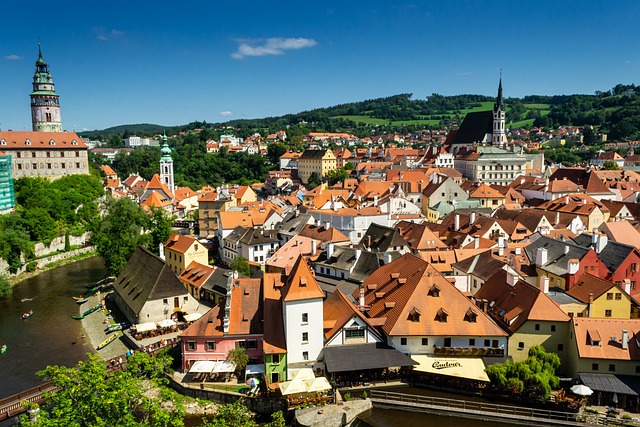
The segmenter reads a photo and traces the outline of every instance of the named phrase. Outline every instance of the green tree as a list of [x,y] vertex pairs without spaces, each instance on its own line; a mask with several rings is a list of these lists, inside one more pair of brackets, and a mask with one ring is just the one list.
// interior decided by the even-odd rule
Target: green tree
[[7,277],[3,275],[0,275],[0,298],[4,298],[9,296],[12,292],[12,288],[10,283]]
[[151,239],[150,247],[149,249],[156,254],[159,254],[159,245],[164,244],[172,233],[172,221],[163,209],[152,208],[149,223]]
[[341,169],[332,170],[327,173],[327,178],[329,186],[330,185],[334,185],[339,182],[343,182],[347,179],[349,175],[348,172],[343,168],[339,168]]
[[353,163],[349,162],[346,162],[344,166],[344,170],[349,171],[353,170],[355,167]]
[[257,423],[253,419],[252,415],[243,403],[241,399],[236,402],[219,406],[217,412],[212,421],[204,420],[202,426],[217,427],[228,427],[232,426],[237,427],[257,427]]
[[310,176],[307,183],[306,187],[310,189],[313,189],[320,185],[322,181],[316,172],[313,172]]
[[530,348],[527,359],[523,361],[490,365],[486,370],[487,374],[495,386],[506,392],[514,394],[526,393],[533,396],[539,396],[546,399],[550,396],[552,389],[559,388],[559,379],[555,373],[560,365],[560,358],[554,353],[546,352],[542,346],[535,346]]
[[236,256],[238,257],[235,257],[230,266],[231,270],[238,271],[238,273],[246,276],[250,276],[251,273],[250,268],[249,262],[245,258],[241,256]]
[[267,157],[271,164],[278,166],[280,157],[287,152],[287,148],[285,145],[277,143],[273,143],[268,145],[267,150]]
[[245,368],[248,363],[249,359],[245,349],[241,347],[236,348],[232,349],[228,352],[227,357],[227,361],[234,363],[236,366],[235,370],[237,378],[241,378]]
[[618,170],[619,168],[616,162],[612,161],[613,160],[608,160],[604,162],[603,167],[606,170]]
[[[53,382],[57,388],[57,392],[47,394],[47,412],[41,410],[33,420],[27,415],[20,416],[19,425],[25,427],[37,427],[88,426],[105,427],[112,426],[135,427],[151,426],[155,427],[174,426],[183,426],[184,408],[181,404],[172,411],[162,408],[159,401],[145,395],[146,385],[141,378],[134,376],[130,371],[119,371],[107,374],[106,363],[96,354],[90,354],[86,362],[79,362],[76,367],[50,366],[37,374]],[[142,358],[152,358],[148,354],[140,353]]]
[[124,267],[138,245],[147,246],[151,240],[150,236],[144,232],[149,222],[149,218],[137,204],[128,198],[122,198],[115,200],[111,199],[107,200],[106,213],[102,218],[97,218],[92,227],[92,234],[90,240],[96,247],[98,254],[104,258],[106,267],[110,275],[117,276]]
[[46,245],[50,244],[53,239],[59,235],[58,226],[47,210],[43,208],[33,208],[23,212],[22,217],[25,224],[29,232],[31,240],[37,242],[42,242]]

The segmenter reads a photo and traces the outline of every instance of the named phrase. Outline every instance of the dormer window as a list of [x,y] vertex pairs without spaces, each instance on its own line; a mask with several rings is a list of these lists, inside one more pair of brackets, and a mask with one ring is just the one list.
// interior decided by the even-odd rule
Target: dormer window
[[428,295],[434,297],[439,297],[440,291],[440,289],[435,285],[433,285],[429,290]]
[[408,317],[408,321],[409,320],[413,322],[419,322],[420,320],[421,313],[418,309],[414,307],[410,312]]
[[471,309],[470,310],[469,308],[465,314],[464,320],[470,323],[476,323],[477,317],[477,313]]
[[0,145],[4,145],[2,146],[6,145],[6,141],[7,140],[4,139],[0,140]]
[[448,313],[442,308],[441,308],[437,311],[436,315],[435,320],[440,322],[442,323],[446,323],[447,321]]
[[72,140],[72,144],[73,146],[77,146],[77,142],[74,138],[74,140]]
[[50,146],[54,146],[55,145],[55,141],[54,140],[50,140],[49,143]]
[[31,141],[28,139],[26,139],[25,144],[26,145],[28,146],[31,145]]

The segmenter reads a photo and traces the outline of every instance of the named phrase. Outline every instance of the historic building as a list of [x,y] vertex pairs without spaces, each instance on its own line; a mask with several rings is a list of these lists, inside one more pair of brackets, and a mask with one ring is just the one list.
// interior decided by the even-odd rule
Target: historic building
[[303,183],[307,183],[312,174],[316,173],[318,178],[321,179],[325,177],[329,172],[337,168],[337,161],[335,156],[329,148],[325,150],[305,150],[299,158],[298,161],[298,176]]
[[36,132],[62,132],[62,126],[59,99],[59,95],[55,91],[53,80],[49,70],[47,62],[43,59],[41,50],[39,45],[39,55],[36,64],[36,68],[33,79],[33,90],[30,95],[31,101],[32,125],[32,130]]
[[173,167],[173,163],[171,155],[171,150],[168,146],[166,134],[162,137],[163,144],[161,150],[162,156],[160,160],[160,177],[161,181],[169,190],[173,194],[175,194],[174,176]]

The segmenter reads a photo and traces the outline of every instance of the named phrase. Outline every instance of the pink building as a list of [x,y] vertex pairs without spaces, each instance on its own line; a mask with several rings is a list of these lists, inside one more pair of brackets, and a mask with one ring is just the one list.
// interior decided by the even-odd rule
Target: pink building
[[227,286],[227,293],[226,298],[187,328],[180,334],[182,353],[182,366],[183,372],[187,372],[194,362],[201,360],[216,361],[225,361],[229,351],[237,347],[244,347],[249,357],[249,364],[263,364],[263,328],[262,324],[263,314],[261,279],[257,278],[233,278]]

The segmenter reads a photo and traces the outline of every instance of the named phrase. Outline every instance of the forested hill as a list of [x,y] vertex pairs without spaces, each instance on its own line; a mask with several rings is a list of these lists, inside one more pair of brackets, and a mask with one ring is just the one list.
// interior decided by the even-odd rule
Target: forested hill
[[[84,132],[82,136],[90,136],[134,134],[155,134],[165,130],[170,133],[201,128],[219,129],[228,126],[233,127],[240,136],[247,136],[254,132],[273,133],[282,129],[289,129],[291,133],[314,131],[337,131],[352,132],[361,137],[383,132],[409,132],[424,129],[448,128],[457,126],[468,112],[492,109],[495,98],[481,95],[463,95],[447,96],[433,94],[425,99],[413,99],[412,94],[400,94],[392,96],[344,104],[276,117],[244,120],[233,120],[222,123],[193,122],[183,126],[169,127],[147,124],[119,126],[95,132]],[[543,127],[555,127],[563,125],[583,126],[591,125],[608,134],[610,139],[640,138],[640,86],[619,84],[609,91],[598,91],[593,95],[562,95],[550,96],[532,95],[521,98],[505,98],[507,109],[507,122],[510,128],[538,126]]]

